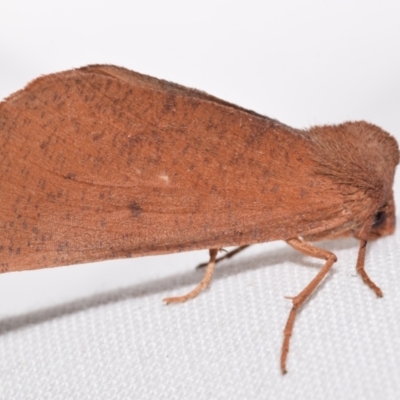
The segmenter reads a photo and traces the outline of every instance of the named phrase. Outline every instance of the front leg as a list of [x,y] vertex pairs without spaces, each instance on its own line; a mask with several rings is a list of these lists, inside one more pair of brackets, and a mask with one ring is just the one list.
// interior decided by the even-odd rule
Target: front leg
[[309,284],[295,297],[286,297],[292,300],[293,305],[288,318],[284,331],[284,337],[281,354],[281,370],[284,375],[287,372],[286,367],[286,362],[289,349],[290,338],[292,334],[295,320],[298,310],[306,301],[318,285],[320,283],[330,270],[332,266],[337,260],[336,255],[326,250],[318,248],[300,239],[297,238],[288,240],[287,243],[295,249],[304,254],[309,256],[318,258],[326,261],[323,267]]

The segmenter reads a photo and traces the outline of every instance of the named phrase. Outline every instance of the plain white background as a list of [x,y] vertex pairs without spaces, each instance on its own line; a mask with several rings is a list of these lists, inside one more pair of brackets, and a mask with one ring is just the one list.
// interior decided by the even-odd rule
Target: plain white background
[[[368,399],[400,397],[400,298],[399,245],[400,233],[369,245],[366,268],[386,294],[379,301],[354,273],[358,242],[350,240],[320,244],[338,254],[339,262],[298,317],[288,362],[289,374],[283,377],[279,373],[279,356],[283,329],[291,303],[282,296],[296,294],[314,277],[321,263],[298,254],[280,242],[260,245],[219,266],[211,289],[187,304],[164,307],[162,297],[186,292],[198,282],[202,273],[193,269],[197,263],[208,259],[205,251],[0,275],[0,399],[244,399]],[[375,123],[400,139],[400,4],[395,1],[200,1],[43,1],[17,1],[0,3],[0,98],[6,97],[39,75],[94,63],[110,63],[197,88],[296,127],[363,119]],[[400,182],[397,176],[395,191],[399,201]]]

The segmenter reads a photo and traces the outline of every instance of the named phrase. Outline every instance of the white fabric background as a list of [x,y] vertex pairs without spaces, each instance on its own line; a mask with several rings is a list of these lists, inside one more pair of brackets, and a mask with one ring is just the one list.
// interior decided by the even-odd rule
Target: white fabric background
[[[0,400],[60,399],[400,399],[400,292],[399,249],[400,233],[370,244],[365,268],[384,292],[384,298],[378,300],[355,273],[357,242],[353,240],[325,242],[320,245],[336,253],[339,259],[332,271],[298,316],[288,361],[289,374],[281,376],[279,366],[282,332],[291,304],[283,296],[297,294],[317,273],[322,262],[300,255],[281,242],[257,245],[218,267],[210,289],[187,304],[164,306],[161,298],[186,292],[200,280],[203,273],[193,269],[197,263],[208,260],[206,251],[116,261],[2,275],[0,279]],[[270,2],[241,1],[186,2],[78,1],[58,2],[21,0],[0,4],[0,99],[39,75],[92,63],[112,63],[203,90],[296,127],[363,119],[381,126],[400,139],[400,3],[385,1],[314,2],[302,1]],[[397,177],[395,188],[399,202],[400,181]]]

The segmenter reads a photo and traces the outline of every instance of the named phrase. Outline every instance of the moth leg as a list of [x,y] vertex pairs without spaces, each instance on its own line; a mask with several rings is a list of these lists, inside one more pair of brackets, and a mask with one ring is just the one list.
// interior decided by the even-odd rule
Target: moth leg
[[287,372],[286,367],[286,362],[289,349],[289,344],[293,329],[296,315],[300,307],[301,307],[330,270],[332,266],[337,260],[336,255],[326,250],[318,248],[302,240],[296,238],[294,239],[287,240],[287,243],[295,249],[306,255],[318,258],[326,261],[323,267],[313,279],[299,294],[294,297],[289,297],[292,301],[293,306],[288,317],[284,332],[284,338],[282,346],[281,359],[281,370],[284,375]]
[[[240,246],[235,249],[216,259],[215,262],[216,264],[224,260],[225,259],[230,258],[237,254],[243,250],[250,246],[251,245],[242,245],[244,246]],[[196,267],[197,269],[206,267],[209,264],[207,263],[203,263],[201,264],[200,264]]]
[[213,275],[218,249],[210,249],[209,251],[210,255],[210,259],[207,265],[205,273],[203,278],[199,284],[191,291],[185,295],[177,297],[170,297],[163,299],[167,304],[171,303],[175,303],[184,302],[195,297],[202,291],[208,287],[211,281]]
[[365,284],[366,284],[374,291],[378,298],[383,296],[382,290],[369,278],[369,277],[365,270],[364,266],[366,249],[367,241],[363,239],[361,239],[356,268],[357,271],[361,276]]

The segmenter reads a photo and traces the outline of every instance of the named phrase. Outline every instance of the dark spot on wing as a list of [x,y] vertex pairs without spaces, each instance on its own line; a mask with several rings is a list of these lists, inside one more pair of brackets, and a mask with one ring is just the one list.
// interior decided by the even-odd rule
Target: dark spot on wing
[[76,178],[76,174],[72,173],[67,173],[65,177],[66,177],[66,179],[74,180]]
[[280,188],[278,184],[275,184],[270,190],[271,193],[276,193],[278,192]]
[[142,209],[136,201],[131,201],[128,206],[132,214],[132,216],[137,217],[142,213]]

